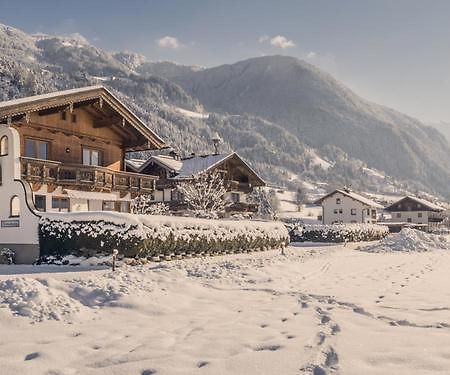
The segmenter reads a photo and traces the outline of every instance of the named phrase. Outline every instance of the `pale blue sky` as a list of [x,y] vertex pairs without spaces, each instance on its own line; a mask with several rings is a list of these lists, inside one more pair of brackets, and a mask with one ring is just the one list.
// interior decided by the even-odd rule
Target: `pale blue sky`
[[113,51],[126,50],[141,53],[151,60],[168,60],[184,64],[211,66],[266,54],[284,54],[299,57],[328,71],[363,97],[389,106],[426,121],[450,121],[450,75],[450,1],[444,0],[312,0],[308,1],[294,0],[265,1],[261,0],[183,0],[140,1],[136,0],[49,1],[0,0],[0,22],[33,33],[65,34],[80,33],[95,45]]

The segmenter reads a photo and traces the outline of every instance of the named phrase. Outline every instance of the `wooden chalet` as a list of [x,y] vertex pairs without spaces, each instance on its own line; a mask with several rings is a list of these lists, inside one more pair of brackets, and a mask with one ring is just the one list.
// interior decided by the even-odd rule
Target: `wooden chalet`
[[126,161],[127,170],[143,174],[148,174],[158,176],[155,193],[153,197],[155,202],[166,202],[174,211],[186,209],[187,207],[182,195],[177,191],[177,185],[190,180],[203,173],[211,173],[217,171],[221,173],[224,179],[226,188],[228,190],[226,198],[233,202],[226,210],[230,212],[253,212],[257,210],[256,205],[247,203],[247,196],[255,187],[266,186],[263,180],[235,151],[227,154],[213,154],[198,156],[193,155],[186,158],[180,158],[175,152],[168,155],[155,155],[146,160],[140,160],[134,159]]
[[129,211],[130,201],[133,197],[141,193],[153,193],[157,176],[126,171],[125,156],[127,152],[160,149],[164,144],[163,140],[158,136],[107,89],[101,86],[91,86],[29,97],[0,103],[0,123],[14,131],[11,142],[7,143],[10,154],[14,148],[18,155],[20,168],[20,178],[31,186],[34,204],[39,211],[89,211],[106,210]]

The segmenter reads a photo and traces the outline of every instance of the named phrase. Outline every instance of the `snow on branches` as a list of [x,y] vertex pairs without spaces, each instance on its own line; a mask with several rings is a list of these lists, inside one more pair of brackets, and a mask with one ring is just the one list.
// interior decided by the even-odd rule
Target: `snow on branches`
[[178,184],[178,190],[183,196],[190,209],[201,216],[209,216],[211,213],[216,214],[224,211],[227,206],[232,204],[224,198],[227,191],[225,187],[224,181],[220,173],[216,172],[204,173],[194,177],[191,180]]
[[152,197],[147,194],[143,194],[138,196],[131,201],[131,213],[136,214],[159,215],[168,215],[168,206],[161,202],[156,203],[152,201]]
[[257,204],[258,206],[257,216],[261,218],[268,219],[273,219],[276,215],[277,207],[279,203],[276,196],[275,191],[272,189],[268,190],[260,187],[256,188],[249,194],[247,199],[249,203]]

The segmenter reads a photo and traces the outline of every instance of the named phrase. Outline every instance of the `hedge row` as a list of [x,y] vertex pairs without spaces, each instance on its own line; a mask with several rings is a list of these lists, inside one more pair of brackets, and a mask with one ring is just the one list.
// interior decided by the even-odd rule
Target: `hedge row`
[[291,242],[330,242],[334,243],[347,242],[354,242],[380,240],[387,236],[390,233],[388,227],[375,224],[340,224],[326,225],[317,224],[313,225],[295,225],[290,227],[289,233]]
[[186,255],[201,255],[219,253],[252,251],[279,248],[285,246],[289,241],[288,232],[282,223],[253,221],[210,220],[191,218],[145,215],[135,215],[119,213],[103,213],[82,213],[48,214],[42,217],[39,227],[39,233],[41,256],[58,255],[92,256],[107,253],[116,248],[124,257],[141,258],[167,258]]

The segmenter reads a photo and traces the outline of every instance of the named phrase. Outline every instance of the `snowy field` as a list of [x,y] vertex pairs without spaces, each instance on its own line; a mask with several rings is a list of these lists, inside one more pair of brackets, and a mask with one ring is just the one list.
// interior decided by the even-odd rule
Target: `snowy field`
[[18,374],[128,374],[144,375],[157,374],[336,374],[448,374],[450,366],[450,290],[449,286],[450,252],[429,242],[429,251],[385,251],[390,247],[396,250],[404,238],[382,242],[379,253],[372,245],[365,251],[356,250],[357,245],[306,244],[289,247],[285,256],[275,251],[149,264],[136,267],[122,267],[114,273],[107,269],[47,266],[0,266],[0,371],[1,375]]

